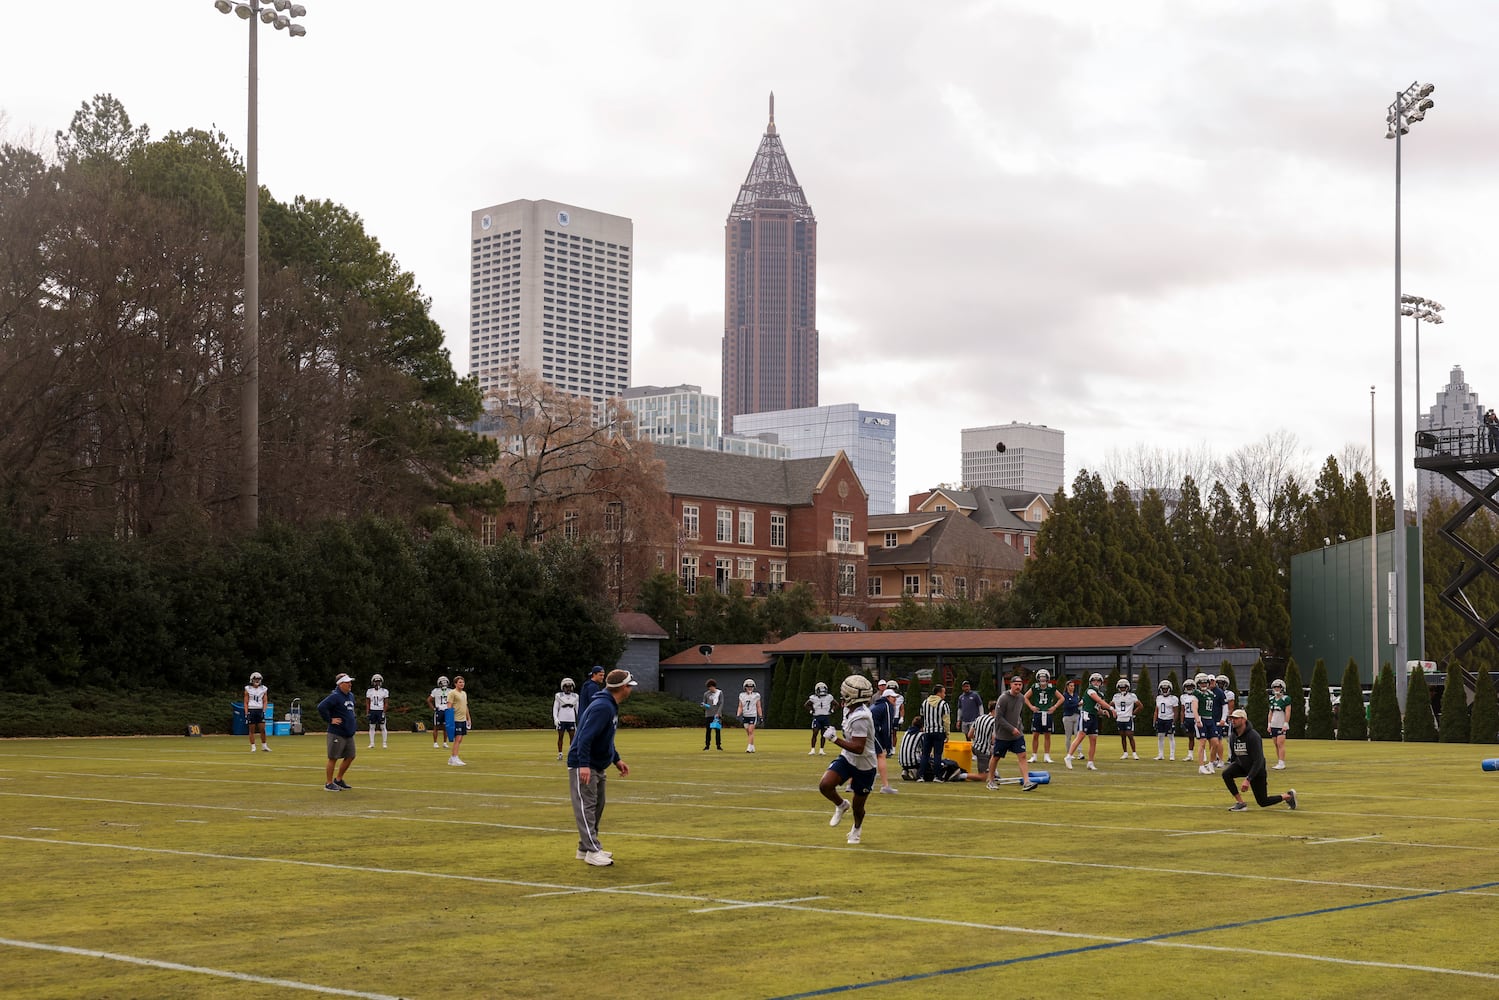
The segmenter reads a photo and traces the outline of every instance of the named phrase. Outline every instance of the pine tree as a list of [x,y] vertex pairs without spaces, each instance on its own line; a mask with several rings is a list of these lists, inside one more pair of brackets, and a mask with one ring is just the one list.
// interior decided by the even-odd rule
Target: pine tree
[[1462,667],[1455,662],[1448,666],[1442,704],[1442,711],[1439,729],[1439,741],[1445,743],[1468,743],[1470,730],[1470,710],[1467,699],[1465,681]]
[[1362,687],[1358,665],[1354,659],[1350,657],[1342,678],[1341,687],[1341,698],[1337,716],[1337,740],[1342,741],[1364,741],[1368,739],[1368,728],[1362,696]]
[[1392,666],[1386,662],[1382,667],[1371,692],[1370,711],[1370,739],[1374,741],[1391,742],[1400,742],[1402,738],[1400,714],[1396,682]]
[[980,672],[975,686],[982,699],[986,710],[990,703],[996,700],[998,695],[996,686],[994,669],[990,667],[984,669]]
[[1245,709],[1251,723],[1258,729],[1261,724],[1268,724],[1269,712],[1269,703],[1267,685],[1266,668],[1263,658],[1258,658],[1252,668],[1249,689]]
[[1499,700],[1497,700],[1492,677],[1486,665],[1481,665],[1476,680],[1475,694],[1471,709],[1469,742],[1475,744],[1493,744],[1499,741]]
[[[1118,666],[1106,677],[1102,695],[1106,702],[1112,704],[1112,699],[1117,689],[1117,685],[1121,675]],[[1117,723],[1112,715],[1100,713],[1100,736],[1118,736],[1118,731]]]
[[[771,689],[765,702],[766,717],[763,721],[767,728],[781,728],[784,715],[784,705],[794,683],[793,671],[787,665],[784,657],[778,657],[772,674]],[[738,691],[726,690],[725,700],[733,699],[732,707],[736,715]]]
[[1135,722],[1135,729],[1137,740],[1143,735],[1149,735],[1153,730],[1156,711],[1156,691],[1152,683],[1148,666],[1142,666],[1135,682],[1135,691],[1140,700]]
[[1423,669],[1417,666],[1411,673],[1408,681],[1406,705],[1403,729],[1405,742],[1437,742],[1437,731],[1431,705],[1431,694]]
[[1324,660],[1319,658],[1315,662],[1310,688],[1305,739],[1331,740],[1335,738],[1335,719],[1332,709],[1329,683]]
[[1285,677],[1288,695],[1292,700],[1288,728],[1288,737],[1292,739],[1306,739],[1308,720],[1308,704],[1309,692],[1304,693],[1300,670],[1294,658],[1288,659]]

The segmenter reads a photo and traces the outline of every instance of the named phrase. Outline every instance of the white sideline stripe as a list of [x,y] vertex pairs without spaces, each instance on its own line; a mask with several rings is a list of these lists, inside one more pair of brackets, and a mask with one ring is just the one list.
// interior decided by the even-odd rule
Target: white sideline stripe
[[1154,946],[1181,948],[1274,958],[1311,961],[1322,963],[1450,975],[1488,980],[1499,980],[1499,974],[1478,971],[1369,960],[1352,959],[1340,957],[1210,945],[1177,941],[1147,941],[1142,943]]
[[1306,841],[1309,845],[1321,845],[1343,843],[1351,843],[1367,841],[1379,839],[1381,835],[1377,834],[1373,834],[1358,837],[1338,838],[1325,838]]
[[157,969],[191,973],[251,983],[288,988],[324,994],[362,998],[366,1000],[401,1000],[393,996],[325,986],[297,981],[209,968],[110,952],[37,942],[0,938],[0,945],[18,948],[114,961]]
[[764,907],[779,907],[789,904],[815,901],[828,898],[820,896],[792,898],[780,900],[773,900],[752,904],[739,904],[715,906],[702,908],[692,911],[693,914],[700,914],[748,908],[759,906]]
[[[569,889],[527,894],[524,898],[532,899],[578,894],[583,889]],[[649,888],[657,886],[671,884],[665,881],[632,884],[614,887],[620,889],[630,889]]]

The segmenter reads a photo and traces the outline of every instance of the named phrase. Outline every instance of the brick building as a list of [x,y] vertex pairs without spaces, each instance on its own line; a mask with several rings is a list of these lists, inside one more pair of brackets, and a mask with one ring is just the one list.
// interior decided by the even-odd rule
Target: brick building
[[968,489],[941,488],[912,495],[908,498],[908,512],[937,513],[955,509],[1027,558],[1034,556],[1036,539],[1042,523],[1050,517],[1052,511],[1051,498],[1045,493],[1006,490],[996,487],[981,486]]
[[962,510],[948,510],[871,516],[868,520],[867,614],[872,618],[900,604],[904,595],[929,604],[951,600],[980,599],[992,590],[1010,590],[1026,559],[1021,553],[972,520]]

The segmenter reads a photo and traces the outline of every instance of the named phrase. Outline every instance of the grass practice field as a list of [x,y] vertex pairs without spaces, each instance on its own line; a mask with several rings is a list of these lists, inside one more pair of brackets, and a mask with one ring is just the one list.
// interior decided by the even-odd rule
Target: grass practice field
[[1271,792],[1296,787],[1301,805],[1233,814],[1222,781],[1181,762],[1154,762],[1155,739],[1140,740],[1141,761],[1118,761],[1117,740],[1100,739],[1099,774],[1051,765],[1052,784],[1029,793],[979,784],[898,784],[899,795],[872,795],[861,846],[849,846],[814,786],[830,757],[808,757],[805,732],[762,731],[757,755],[744,754],[742,732],[726,732],[726,751],[701,752],[699,731],[620,731],[619,746],[632,776],[610,775],[602,839],[617,863],[597,869],[578,861],[564,770],[549,732],[475,732],[464,746],[468,768],[450,767],[426,734],[393,733],[389,750],[360,748],[345,793],[323,791],[323,736],[272,738],[273,754],[249,754],[244,737],[26,740],[0,742],[0,995],[21,998],[289,997],[314,994],[366,997],[772,997],[850,994],[867,997],[1351,997],[1377,995],[1499,996],[1499,956],[1482,942],[1499,918],[1499,775],[1480,772],[1479,761],[1497,748],[1416,744],[1292,743],[1286,772],[1271,772]]

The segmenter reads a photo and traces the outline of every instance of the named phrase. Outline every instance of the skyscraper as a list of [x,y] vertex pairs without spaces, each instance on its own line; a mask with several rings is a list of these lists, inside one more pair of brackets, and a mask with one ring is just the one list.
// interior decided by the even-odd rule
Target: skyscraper
[[[1440,429],[1445,430],[1465,429],[1471,440],[1479,441],[1483,430],[1482,417],[1485,410],[1477,392],[1467,383],[1464,369],[1459,365],[1450,370],[1448,383],[1436,393],[1434,406],[1418,414],[1418,430]],[[1465,502],[1471,497],[1444,475],[1419,468],[1416,473],[1418,479],[1421,505],[1429,505],[1435,497],[1447,501]],[[1493,479],[1493,474],[1480,468],[1460,473],[1480,488],[1486,488]]]
[[739,415],[733,421],[734,434],[744,436],[767,436],[788,447],[790,458],[831,457],[842,451],[847,455],[868,496],[868,512],[874,514],[894,513],[896,508],[896,453],[897,419],[895,413],[866,411],[855,403],[850,403]]
[[770,119],[753,162],[726,221],[726,271],[725,328],[722,346],[722,426],[731,428],[735,415],[817,406],[818,400],[818,334],[816,326],[816,219],[791,168],[774,123],[774,95],[770,99]]
[[470,370],[485,392],[503,387],[506,373],[516,365],[539,373],[544,381],[569,393],[599,402],[620,395],[630,382],[631,289],[633,224],[630,219],[546,200],[519,200],[473,211],[471,227]]

